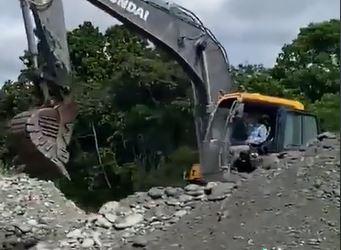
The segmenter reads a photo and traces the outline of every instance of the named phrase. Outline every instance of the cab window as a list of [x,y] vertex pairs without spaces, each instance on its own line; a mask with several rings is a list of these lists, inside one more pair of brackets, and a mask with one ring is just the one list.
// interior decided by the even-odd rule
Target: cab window
[[288,112],[286,121],[285,125],[284,138],[284,148],[288,148],[287,149],[300,146],[305,145],[311,140],[317,137],[318,133],[318,128],[316,119],[314,116],[300,113]]
[[304,115],[303,118],[303,138],[303,142],[304,146],[306,144],[314,138],[317,138],[318,134],[318,130],[316,118],[314,116],[308,115]]
[[301,144],[301,136],[302,138],[301,130],[302,132],[301,126],[302,128],[301,120],[301,116],[297,114],[293,113],[288,113],[285,125],[284,148],[288,148],[302,145]]

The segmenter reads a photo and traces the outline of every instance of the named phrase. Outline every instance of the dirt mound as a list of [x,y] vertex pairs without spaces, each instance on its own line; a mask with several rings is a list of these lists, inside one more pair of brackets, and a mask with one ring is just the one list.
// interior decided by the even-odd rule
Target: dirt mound
[[66,199],[62,193],[56,188],[52,182],[41,181],[36,179],[31,179],[24,175],[8,178],[0,176],[0,249],[27,248],[34,245],[47,237],[60,231],[71,221],[84,217],[84,212],[76,207],[74,203]]
[[0,177],[0,249],[122,249],[129,249],[137,247],[143,247],[150,249],[270,249],[339,249],[340,225],[339,213],[340,199],[340,140],[328,134],[308,146],[297,151],[279,155],[271,155],[263,161],[263,167],[250,174],[233,173],[230,182],[224,183],[213,182],[204,187],[190,184],[184,188],[164,187],[155,187],[146,192],[138,192],[118,202],[114,201],[104,204],[97,213],[87,214],[66,199],[53,183],[31,179],[23,175],[10,178]]
[[150,243],[148,249],[271,249],[281,250],[288,249],[340,249],[340,139],[325,138],[323,142],[315,141],[307,148],[303,149],[299,152],[291,152],[281,158],[281,167],[274,169],[257,171],[252,178],[239,188],[230,199],[219,203],[204,204],[192,214],[182,220],[172,229]]

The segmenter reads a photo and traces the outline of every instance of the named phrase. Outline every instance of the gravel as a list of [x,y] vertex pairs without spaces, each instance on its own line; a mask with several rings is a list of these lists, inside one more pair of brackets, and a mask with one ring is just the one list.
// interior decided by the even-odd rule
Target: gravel
[[204,187],[192,183],[183,188],[175,187],[153,187],[147,192],[138,192],[124,199],[105,203],[97,213],[87,214],[66,198],[52,183],[31,178],[24,175],[9,177],[0,176],[0,249],[127,249],[136,248],[159,249],[300,249],[340,249],[340,223],[339,213],[340,205],[340,140],[331,133],[319,135],[319,139],[311,142],[303,150],[268,156],[263,162],[263,166],[251,174],[231,173],[229,182],[210,182]]

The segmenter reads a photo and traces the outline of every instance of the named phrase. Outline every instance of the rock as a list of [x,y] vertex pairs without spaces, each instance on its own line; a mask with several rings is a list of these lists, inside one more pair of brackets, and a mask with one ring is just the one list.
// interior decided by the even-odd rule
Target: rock
[[181,245],[177,243],[173,243],[175,244],[172,244],[169,246],[175,248],[180,249]]
[[218,201],[223,200],[228,197],[227,196],[226,194],[222,194],[220,195],[211,195],[207,197],[208,201]]
[[204,190],[205,194],[209,194],[211,193],[213,188],[218,185],[216,182],[208,182],[204,188]]
[[187,214],[187,211],[185,210],[180,210],[174,213],[175,218],[176,217],[182,217]]
[[69,232],[66,236],[68,238],[78,239],[79,238],[83,238],[82,233],[83,232],[79,229],[75,229],[75,230]]
[[314,182],[314,187],[316,188],[320,188],[322,184],[322,180],[320,179],[316,179]]
[[[204,194],[197,196],[193,196],[193,201],[202,201],[207,200],[207,196]],[[189,203],[185,203],[184,205],[189,206],[187,204]]]
[[277,156],[273,154],[269,154],[271,155],[263,156],[262,159],[262,165],[261,163],[262,168],[267,170],[272,169],[277,169],[279,164],[279,160]]
[[225,199],[227,196],[227,194],[231,193],[233,188],[237,186],[236,185],[235,183],[227,182],[225,183],[220,183],[212,189],[212,193],[209,195],[207,197],[209,201],[216,201]]
[[333,189],[333,193],[336,197],[340,197],[340,189]]
[[119,202],[113,201],[109,202],[108,202],[103,205],[100,209],[98,213],[104,215],[108,213],[112,214],[116,214],[116,213],[120,206]]
[[112,223],[116,223],[115,222],[117,218],[117,215],[109,213],[107,213],[104,215],[107,220]]
[[85,222],[89,222],[92,223],[96,221],[98,217],[102,216],[101,215],[93,213],[90,213],[85,220]]
[[187,191],[186,194],[193,196],[199,196],[204,194],[204,189],[200,189],[192,191]]
[[201,204],[196,201],[190,201],[192,202],[188,202],[187,201],[186,206],[188,206],[192,209],[193,209],[198,205],[196,204]]
[[162,198],[163,194],[164,194],[164,190],[161,188],[154,187],[152,188],[148,191],[148,195],[153,199],[157,199]]
[[95,224],[97,226],[102,227],[108,229],[113,225],[105,218],[103,216],[99,216],[96,221]]
[[330,132],[326,132],[319,134],[318,137],[319,140],[328,139],[336,139],[336,135]]
[[145,208],[150,209],[154,208],[158,205],[157,204],[156,202],[152,200],[152,201],[149,202],[143,205]]
[[254,243],[253,239],[249,239],[247,243],[249,244],[247,245],[253,246],[254,244]]
[[141,236],[137,236],[134,240],[133,242],[133,246],[136,247],[145,247],[148,243],[147,239],[145,237]]
[[153,209],[153,213],[154,217],[158,218],[156,219],[161,219],[165,214],[165,212],[163,208],[161,207],[155,207],[157,208]]
[[37,226],[38,224],[39,223],[35,220],[33,219],[31,219],[27,221],[27,225],[28,224],[32,226]]
[[131,232],[124,232],[121,236],[122,238],[126,238],[126,239],[131,237],[135,235]]
[[319,149],[316,147],[310,146],[305,152],[304,154],[307,158],[307,156],[314,157],[317,155],[320,150],[321,149]]
[[50,248],[45,244],[46,243],[40,242],[38,244],[33,247],[35,248],[30,248],[28,249],[41,250],[46,250]]
[[333,145],[329,144],[324,144],[322,147],[325,149],[333,149]]
[[181,217],[175,217],[175,216],[169,220],[168,221],[169,224],[174,224],[178,222],[180,218]]
[[179,206],[180,204],[180,203],[177,199],[173,198],[169,198],[169,199],[165,201],[166,204],[170,206]]
[[133,214],[129,215],[124,218],[119,222],[115,223],[114,225],[116,229],[123,229],[134,226],[135,225],[143,221],[144,218],[143,215],[139,214]]
[[102,244],[100,240],[100,233],[98,232],[93,232],[92,235],[92,237],[94,241],[97,246],[102,247]]
[[90,238],[85,238],[87,239],[83,239],[85,240],[83,241],[81,246],[83,247],[81,248],[89,248],[94,246],[95,242],[94,240]]
[[[238,173],[238,174],[241,178],[246,180],[250,178],[250,174],[248,173],[240,172],[242,173]],[[276,158],[278,159],[277,155]]]
[[230,218],[230,214],[228,210],[224,210],[226,211],[220,212],[217,213],[218,217],[218,222],[219,222],[224,219],[226,218]]
[[23,224],[19,224],[15,226],[21,231],[21,232],[25,234],[26,233],[30,232],[32,229],[33,228],[29,225]]
[[316,196],[320,198],[324,195],[324,191],[322,190],[317,190],[315,194],[316,194]]
[[193,197],[189,195],[185,194],[181,194],[183,195],[180,195],[178,200],[181,202],[185,203],[193,200]]
[[180,192],[179,193],[179,189],[171,187],[167,187],[165,190],[165,194],[168,196],[172,197],[176,197],[178,196]]
[[191,192],[199,190],[203,190],[203,187],[200,186],[195,184],[190,184],[186,186],[185,186],[184,190],[187,192]]

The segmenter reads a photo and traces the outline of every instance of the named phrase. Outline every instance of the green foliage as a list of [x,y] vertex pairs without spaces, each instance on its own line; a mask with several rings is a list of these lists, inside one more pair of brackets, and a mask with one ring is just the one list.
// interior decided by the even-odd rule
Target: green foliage
[[272,77],[271,73],[271,69],[267,69],[260,65],[243,65],[239,64],[237,68],[233,68],[233,75],[235,80],[239,85],[239,90],[242,91],[254,93],[261,93],[267,95],[282,97],[291,97],[290,95],[283,86],[279,84],[279,82]]
[[321,126],[323,130],[332,131],[338,132],[340,128],[340,94],[327,93],[322,96],[321,100],[316,101],[312,106],[311,108],[312,110],[317,116],[320,120]]
[[33,94],[35,90],[34,86],[29,83],[6,81],[0,91],[0,161],[1,165],[0,168],[8,170],[11,165],[11,159],[13,156],[9,150],[9,146],[7,142],[7,138],[6,134],[7,130],[7,123],[14,115],[26,110],[33,106],[37,101]]
[[[68,196],[74,196],[78,190],[82,190],[86,187],[94,193],[98,193],[102,195],[95,195],[96,199],[112,199],[141,188],[145,179],[137,176],[152,176],[155,171],[160,168],[161,161],[181,145],[194,145],[195,140],[191,117],[190,94],[190,83],[178,64],[155,49],[148,48],[145,40],[133,34],[123,26],[114,26],[110,28],[103,34],[90,23],[85,23],[68,34],[71,61],[74,72],[74,79],[72,88],[79,107],[79,113],[71,146],[72,154],[69,170],[73,180],[72,184],[63,182],[60,186]],[[99,153],[102,163],[100,165],[94,142],[94,137],[91,125],[92,121],[97,132],[98,142],[100,148]],[[80,191],[79,202],[86,202],[86,193]],[[113,187],[110,189],[105,180],[105,174]]]
[[134,181],[134,190],[147,190],[154,186],[182,186],[186,183],[183,180],[184,171],[187,171],[192,165],[192,164],[197,162],[198,157],[196,152],[192,149],[186,146],[181,146],[175,151],[166,158],[162,158],[160,164],[147,173],[143,169],[139,168],[139,171],[135,172]]
[[277,59],[277,62],[273,70],[273,75],[275,79],[279,80],[280,84],[297,95],[301,95],[313,102],[320,99],[326,93],[334,93],[339,90],[339,86],[340,82],[339,75],[340,59],[339,61],[340,47],[340,20],[331,20],[326,22],[310,24],[308,27],[301,28],[297,38],[290,44],[285,44]]

